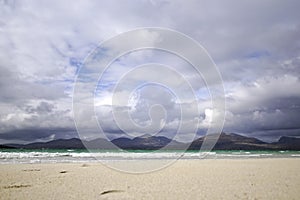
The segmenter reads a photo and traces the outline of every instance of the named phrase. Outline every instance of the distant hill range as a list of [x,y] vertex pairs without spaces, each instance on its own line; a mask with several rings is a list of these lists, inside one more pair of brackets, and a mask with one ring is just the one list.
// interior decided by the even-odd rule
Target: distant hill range
[[[204,140],[204,136],[193,141],[190,145],[173,140],[166,137],[160,136],[147,136],[145,137],[136,137],[132,139],[126,138],[125,137],[112,140],[111,142],[104,139],[97,139],[89,141],[83,141],[79,139],[75,138],[71,139],[60,139],[47,142],[39,142],[27,144],[8,144],[0,145],[0,148],[12,148],[35,149],[83,149],[87,148],[92,149],[116,149],[115,145],[116,146],[122,149],[131,150],[155,150],[163,148],[170,149],[185,149],[188,147],[189,150],[199,150]],[[232,133],[228,134],[222,133],[213,149],[214,150],[300,150],[300,138],[282,136],[277,142],[269,143],[264,142],[255,138],[247,137]]]

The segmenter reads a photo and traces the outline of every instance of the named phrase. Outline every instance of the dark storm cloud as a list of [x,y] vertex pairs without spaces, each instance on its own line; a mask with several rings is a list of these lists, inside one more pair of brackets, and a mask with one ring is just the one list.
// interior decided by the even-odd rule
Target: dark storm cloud
[[21,140],[27,142],[38,140],[65,138],[71,138],[78,137],[76,130],[72,129],[46,129],[41,128],[37,129],[29,129],[13,130],[8,132],[2,133],[0,133],[0,139],[9,141],[10,140]]

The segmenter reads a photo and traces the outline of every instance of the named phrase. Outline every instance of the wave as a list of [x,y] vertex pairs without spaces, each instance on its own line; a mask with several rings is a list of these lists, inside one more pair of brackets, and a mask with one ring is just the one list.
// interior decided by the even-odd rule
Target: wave
[[[76,152],[76,150],[67,150],[63,152],[41,152],[37,151],[25,152],[0,152],[0,163],[25,163],[48,162],[91,162],[101,160],[141,160],[145,159],[149,160],[154,159],[199,159],[203,157],[203,153],[201,154],[198,152],[157,152],[126,152],[122,151],[118,152]],[[300,157],[300,152],[287,152],[289,151],[281,152],[263,152],[228,151],[224,152],[205,152],[205,158],[212,159],[222,159],[255,158],[265,158],[288,157]]]

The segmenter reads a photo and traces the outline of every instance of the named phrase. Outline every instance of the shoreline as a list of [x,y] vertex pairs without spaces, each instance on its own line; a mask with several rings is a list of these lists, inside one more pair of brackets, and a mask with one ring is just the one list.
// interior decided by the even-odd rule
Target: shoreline
[[151,152],[144,151],[142,152],[136,151],[138,152],[93,152],[69,151],[71,150],[63,151],[48,151],[50,150],[44,151],[4,151],[0,152],[0,164],[32,163],[79,163],[88,162],[95,163],[99,162],[118,161],[144,160],[145,161],[150,160],[154,161],[161,160],[169,160],[170,162],[174,160],[207,160],[221,159],[219,160],[230,159],[234,160],[237,159],[265,159],[272,158],[270,159],[292,158],[290,159],[300,158],[300,151],[229,151],[207,152],[208,153],[200,152],[179,152],[173,151]]
[[[300,195],[300,159],[296,158],[274,158],[250,159],[213,159],[191,160],[179,160],[168,167],[151,173],[137,174],[130,174],[111,169],[100,163],[45,163],[23,164],[6,164],[0,165],[0,199],[221,199],[299,199]],[[120,162],[116,161],[116,163],[133,167],[131,162],[122,161]],[[143,167],[154,161],[149,162],[145,161],[138,161]]]

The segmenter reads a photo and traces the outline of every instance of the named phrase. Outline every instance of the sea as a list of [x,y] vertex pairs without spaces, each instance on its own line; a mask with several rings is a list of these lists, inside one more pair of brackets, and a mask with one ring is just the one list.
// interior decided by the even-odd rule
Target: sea
[[190,151],[168,150],[161,151],[139,150],[131,150],[127,151],[123,150],[97,150],[91,151],[79,149],[31,149],[0,149],[0,164],[23,163],[79,163],[90,162],[126,160],[142,160],[173,159],[250,159],[257,158],[255,159],[268,158],[300,158],[300,151],[214,151],[208,152]]

